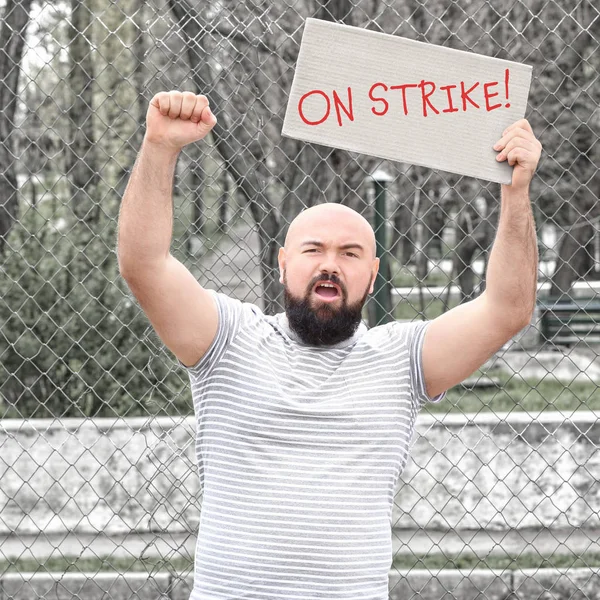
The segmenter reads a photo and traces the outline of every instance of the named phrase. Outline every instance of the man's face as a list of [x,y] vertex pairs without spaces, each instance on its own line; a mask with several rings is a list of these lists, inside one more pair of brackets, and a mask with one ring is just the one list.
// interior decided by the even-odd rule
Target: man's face
[[[303,297],[296,298],[290,291],[284,274],[284,304],[290,327],[297,333],[304,343],[318,346],[335,344],[347,339],[353,335],[361,321],[362,309],[369,293],[369,287],[365,290],[363,297],[352,305],[348,305],[346,289],[336,276],[323,274],[316,277],[310,282]],[[316,305],[312,302],[313,291],[331,293],[330,284],[339,286],[342,291],[341,306],[336,306],[337,302],[330,301],[329,297],[325,297],[321,303]]]
[[321,205],[301,214],[300,218],[290,228],[285,249],[281,248],[279,258],[282,275],[280,279],[284,286],[284,299],[286,312],[290,326],[305,343],[318,346],[335,344],[351,337],[360,323],[362,309],[372,288],[379,262],[374,256],[374,239],[372,230],[366,221],[356,213],[345,207]]

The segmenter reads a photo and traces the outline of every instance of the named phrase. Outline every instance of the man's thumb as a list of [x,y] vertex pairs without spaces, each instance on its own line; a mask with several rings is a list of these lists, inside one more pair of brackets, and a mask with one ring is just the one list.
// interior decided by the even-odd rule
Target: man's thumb
[[199,126],[207,132],[211,130],[217,122],[216,118],[208,106],[202,111],[201,117],[201,121],[199,122]]

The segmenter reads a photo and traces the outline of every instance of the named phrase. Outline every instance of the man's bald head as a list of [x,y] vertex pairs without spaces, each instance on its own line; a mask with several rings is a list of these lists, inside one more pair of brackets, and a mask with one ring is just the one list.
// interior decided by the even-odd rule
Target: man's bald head
[[309,208],[303,211],[293,220],[288,229],[284,246],[287,252],[294,245],[301,243],[301,238],[310,238],[310,233],[325,225],[348,233],[348,238],[353,237],[354,241],[364,246],[365,250],[372,252],[372,258],[376,257],[376,245],[374,232],[368,221],[356,211],[344,205],[336,203],[324,203]]

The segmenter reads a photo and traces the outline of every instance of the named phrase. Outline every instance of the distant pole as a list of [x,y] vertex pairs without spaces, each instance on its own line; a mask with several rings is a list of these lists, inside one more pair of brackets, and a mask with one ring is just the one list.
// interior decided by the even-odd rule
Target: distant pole
[[386,192],[387,184],[394,179],[384,171],[379,169],[368,178],[373,182],[375,200],[374,225],[376,244],[376,253],[380,260],[379,270],[375,280],[373,298],[375,305],[375,325],[383,324],[393,320],[391,313],[391,284],[389,280],[390,274],[388,255],[387,235]]

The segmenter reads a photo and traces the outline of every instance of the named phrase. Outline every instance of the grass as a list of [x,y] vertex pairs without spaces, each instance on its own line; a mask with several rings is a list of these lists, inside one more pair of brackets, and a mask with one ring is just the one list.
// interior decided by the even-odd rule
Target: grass
[[447,274],[439,268],[435,268],[430,271],[425,279],[421,282],[413,272],[414,268],[409,268],[405,265],[402,265],[395,260],[391,266],[392,274],[392,285],[395,287],[408,287],[410,288],[417,287],[422,283],[425,287],[442,286],[446,286],[451,280]]
[[515,557],[499,555],[489,555],[484,558],[471,554],[462,554],[458,556],[448,556],[441,553],[422,556],[400,554],[394,558],[393,566],[399,570],[418,569],[463,569],[467,570],[474,569],[489,569],[506,570],[552,568],[573,568],[600,567],[600,553],[587,553],[582,555],[566,554],[556,554],[545,557],[535,553],[523,553]]
[[[424,291],[424,308],[422,312],[418,294],[412,295],[408,298],[398,296],[394,298],[397,303],[393,308],[393,315],[395,319],[433,319],[441,315],[445,310],[444,302],[440,299],[433,299]],[[426,278],[421,282],[416,276],[413,269],[395,262],[392,266],[392,286],[398,288],[408,288],[416,292],[419,286],[428,287],[441,286],[446,288],[452,281],[447,273],[438,268],[431,270]],[[458,299],[449,301],[448,310],[459,304]],[[476,277],[476,284],[480,281]],[[445,299],[445,292],[441,297]]]
[[172,558],[167,560],[158,558],[148,559],[113,557],[96,557],[86,558],[62,556],[53,558],[41,559],[35,559],[31,558],[0,561],[0,577],[6,573],[25,572],[45,573],[50,572],[70,573],[87,572],[117,572],[121,573],[138,572],[155,573],[159,571],[180,572],[193,571],[193,559],[182,557]]
[[425,410],[431,413],[448,413],[452,412],[477,413],[484,411],[502,412],[521,411],[535,412],[539,411],[556,410],[570,412],[574,410],[600,410],[600,387],[592,382],[559,383],[550,376],[544,380],[524,380],[517,376],[504,373],[488,373],[499,380],[498,385],[490,388],[468,389],[461,385],[456,386],[448,391],[446,397],[442,402],[428,404]]
[[[467,553],[454,556],[439,553],[426,555],[399,554],[394,558],[393,567],[400,570],[419,569],[487,569],[508,570],[539,568],[567,568],[600,567],[600,553],[586,553],[582,555],[566,554],[555,554],[545,557],[535,553],[523,553],[515,557],[499,554],[491,554],[483,558]],[[86,558],[70,557],[61,557],[43,560],[27,559],[17,559],[13,561],[0,561],[0,576],[9,573],[64,573],[68,572],[77,573],[117,572],[123,574],[133,572],[142,572],[153,574],[160,572],[182,573],[193,572],[193,559],[181,557],[169,559],[146,559],[103,557]]]
[[[418,297],[414,297],[408,300],[401,299],[393,309],[393,315],[396,320],[423,320],[421,319],[431,320],[441,315],[444,311],[444,302],[441,300],[433,300],[426,297],[425,300],[424,312],[421,311]],[[451,309],[458,305],[458,300],[451,300],[447,309]]]

